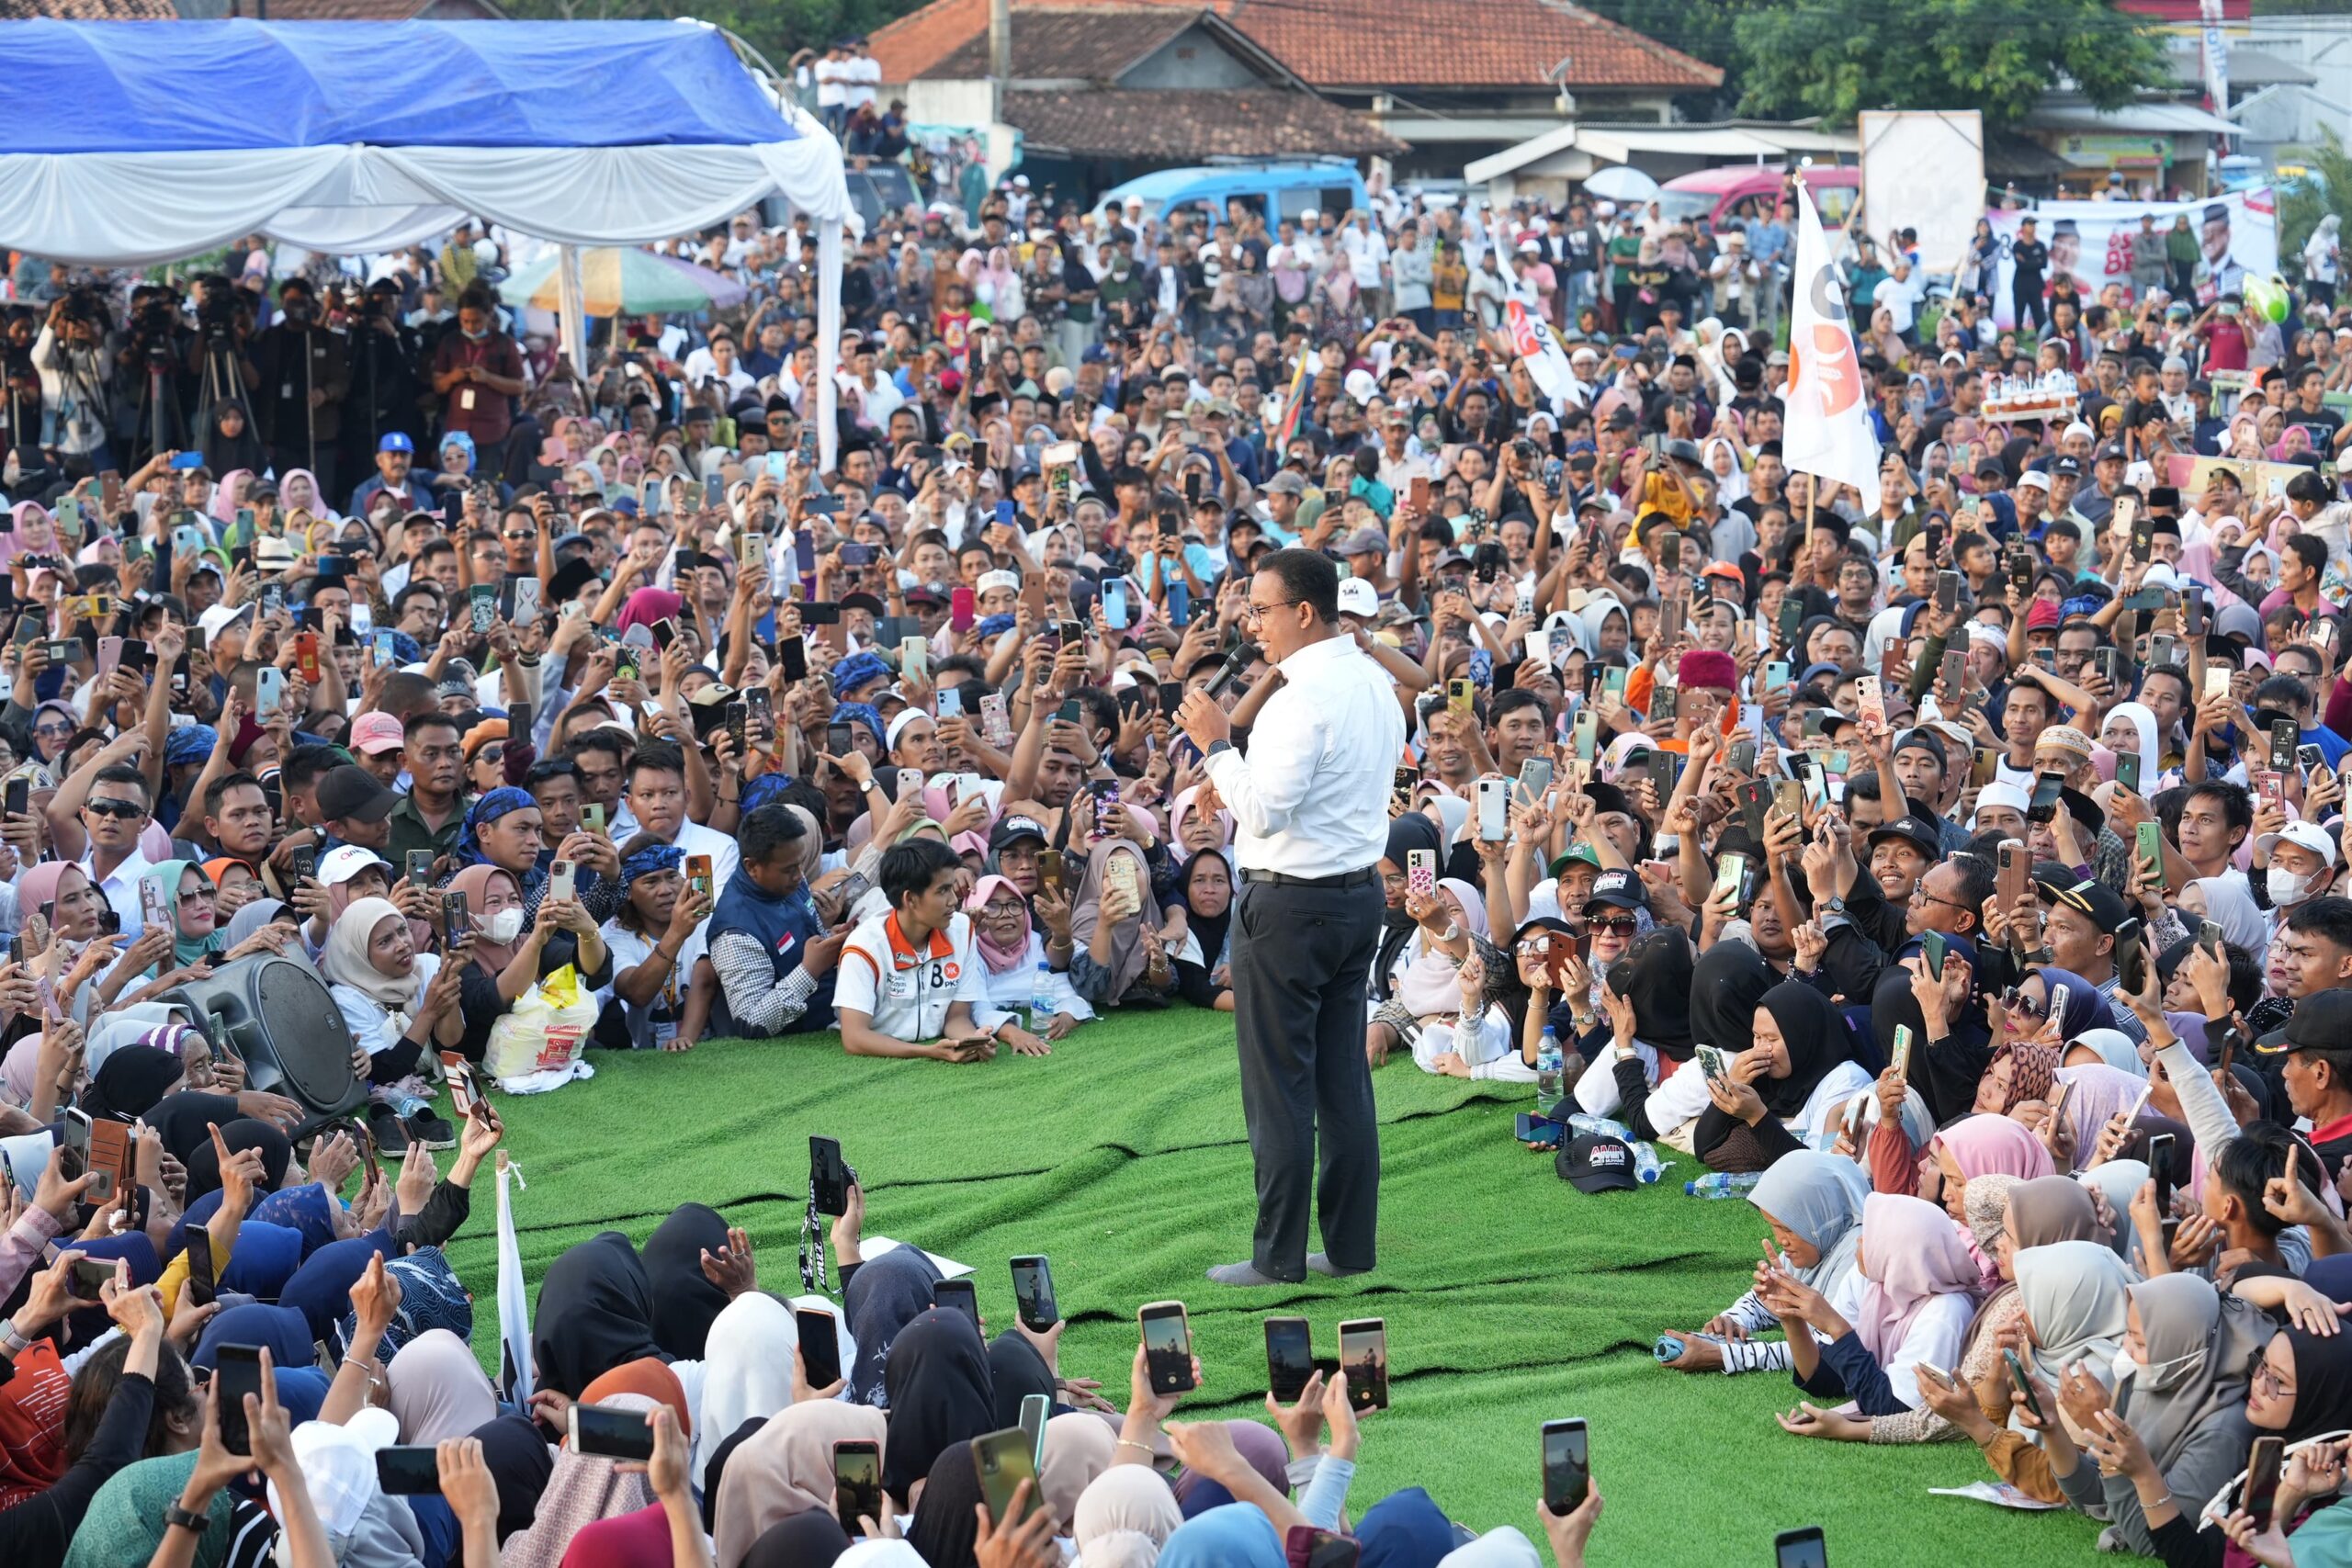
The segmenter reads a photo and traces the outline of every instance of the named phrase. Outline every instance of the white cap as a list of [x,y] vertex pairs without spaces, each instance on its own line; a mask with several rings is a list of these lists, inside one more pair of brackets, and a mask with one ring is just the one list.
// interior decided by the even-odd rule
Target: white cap
[[980,574],[974,584],[976,592],[984,593],[999,588],[1019,590],[1020,580],[1016,573],[1002,570],[993,570]]
[[2282,842],[2320,855],[2325,866],[2333,868],[2337,863],[2337,846],[2335,839],[2316,823],[2306,821],[2288,822],[2278,832],[2260,835],[2256,843],[2256,852],[2267,857]]
[[1338,608],[1340,614],[1371,617],[1378,613],[1379,600],[1377,592],[1370,581],[1358,577],[1347,577],[1340,583],[1338,594]]
[[394,870],[391,864],[374,851],[354,844],[344,844],[331,851],[317,862],[316,877],[322,886],[339,886],[369,867],[380,867],[390,874]]
[[2062,432],[2061,440],[2070,439],[2078,434],[2086,439],[2096,439],[2096,433],[2087,423],[2078,420],[2069,423]]
[[1979,794],[1976,807],[1976,818],[1981,821],[1983,812],[1988,807],[2007,807],[2022,815],[2029,809],[2030,802],[2026,791],[2018,785],[1996,781],[1983,787]]

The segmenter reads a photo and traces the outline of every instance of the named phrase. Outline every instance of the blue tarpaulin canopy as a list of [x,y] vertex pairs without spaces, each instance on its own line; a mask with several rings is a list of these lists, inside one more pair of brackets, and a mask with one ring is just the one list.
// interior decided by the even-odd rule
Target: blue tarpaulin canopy
[[716,28],[681,22],[26,22],[0,28],[0,244],[52,261],[138,266],[195,255],[255,232],[326,254],[372,253],[420,242],[469,216],[570,247],[643,243],[700,231],[776,194],[820,223],[820,396],[831,400],[841,225],[851,214],[838,143],[787,100],[770,96]]

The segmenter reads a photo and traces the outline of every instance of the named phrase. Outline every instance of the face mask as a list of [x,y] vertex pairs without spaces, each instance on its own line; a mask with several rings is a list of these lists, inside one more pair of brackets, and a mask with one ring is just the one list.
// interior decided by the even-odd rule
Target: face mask
[[463,336],[469,341],[484,341],[489,335],[489,329],[485,328],[480,331],[469,331],[463,332]]
[[2132,1358],[2126,1350],[2119,1348],[2111,1361],[2111,1369],[2115,1381],[2119,1385],[2126,1379],[2146,1371],[2144,1365]]
[[483,932],[492,943],[503,946],[514,941],[521,932],[523,911],[517,908],[508,908],[488,917],[482,924]]
[[2301,875],[2289,872],[2275,863],[2267,870],[2266,889],[2273,905],[2280,907],[2298,903],[2303,900],[2317,877]]

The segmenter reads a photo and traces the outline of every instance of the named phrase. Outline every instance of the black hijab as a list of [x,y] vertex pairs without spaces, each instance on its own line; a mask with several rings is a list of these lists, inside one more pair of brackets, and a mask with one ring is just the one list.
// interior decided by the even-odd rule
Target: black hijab
[[1729,940],[1720,941],[1694,963],[1690,1006],[1692,1033],[1697,1041],[1731,1054],[1746,1051],[1753,1044],[1753,1012],[1781,979],[1752,946],[1743,942]]
[[829,1568],[853,1543],[831,1510],[810,1509],[778,1521],[754,1540],[738,1568]]
[[502,1545],[511,1535],[528,1527],[552,1472],[554,1458],[548,1443],[528,1417],[506,1415],[481,1425],[468,1435],[482,1444],[484,1461],[495,1483],[498,1499],[497,1536]]
[[[1225,862],[1223,850],[1213,847],[1197,852],[1182,863],[1177,883],[1180,899],[1187,912],[1187,929],[1198,941],[1204,968],[1215,969],[1234,914],[1234,898],[1229,889],[1226,908],[1215,916],[1201,913],[1191,904],[1191,880],[1194,868],[1204,860],[1213,858]],[[1238,881],[1227,861],[1228,881]]]
[[[220,1124],[221,1140],[232,1156],[252,1147],[262,1152],[264,1167],[262,1187],[265,1191],[279,1190],[293,1159],[292,1143],[277,1126],[254,1119],[237,1119]],[[181,1158],[187,1172],[187,1193],[189,1202],[220,1188],[218,1156],[206,1124],[198,1125],[199,1140]],[[153,1108],[158,1114],[170,1111],[188,1095],[172,1095]],[[151,1116],[150,1125],[156,1125],[155,1118]],[[172,1146],[167,1134],[164,1146]],[[218,1097],[198,1096],[208,1100]]]
[[1774,985],[1762,998],[1759,1005],[1774,1019],[1789,1053],[1791,1071],[1787,1077],[1758,1079],[1753,1085],[1771,1115],[1784,1119],[1799,1115],[1825,1077],[1852,1055],[1846,1021],[1826,996],[1802,981],[1792,979]]
[[652,1292],[643,1263],[625,1235],[607,1230],[569,1249],[555,1259],[544,1276],[534,1318],[533,1346],[537,1384],[577,1398],[593,1380],[614,1368],[648,1357],[669,1361],[652,1335]]
[[[1413,851],[1426,852],[1442,863],[1442,837],[1436,824],[1419,811],[1408,811],[1390,821],[1384,860],[1403,872]],[[1382,932],[1371,974],[1376,999],[1386,1000],[1391,995],[1390,975],[1397,956],[1416,928],[1416,923],[1402,907],[1384,908]]]
[[1016,1330],[1008,1329],[989,1345],[988,1354],[996,1429],[1002,1430],[1018,1425],[1023,1399],[1032,1394],[1043,1394],[1051,1402],[1057,1391],[1052,1371],[1033,1344]]
[[729,1298],[702,1272],[699,1257],[706,1249],[715,1255],[728,1244],[726,1221],[713,1210],[700,1203],[686,1203],[674,1210],[650,1235],[642,1251],[642,1265],[652,1290],[652,1330],[655,1342],[673,1359],[703,1359],[710,1325]]
[[989,1352],[971,1319],[959,1310],[933,1308],[922,1313],[897,1335],[884,1368],[889,1430],[885,1449],[884,1490],[901,1500],[944,1450],[1000,1427],[996,1418]]
[[149,1125],[156,1131],[166,1151],[187,1165],[196,1150],[209,1145],[209,1127],[217,1123],[225,1133],[243,1116],[234,1097],[198,1090],[183,1090],[164,1097],[145,1115]]
[[956,1441],[940,1450],[925,1472],[925,1483],[908,1539],[927,1568],[976,1568],[977,1507],[983,1500],[970,1443],[967,1439]]
[[[224,476],[239,468],[250,469],[256,477],[269,465],[257,435],[253,411],[239,398],[222,398],[214,402],[205,423],[201,446],[207,468],[216,476]],[[239,434],[232,438],[219,428],[224,416],[232,408],[243,414],[243,428]]]
[[1659,926],[1635,939],[1623,957],[1611,966],[1606,983],[1612,993],[1632,1001],[1635,1013],[1635,1036],[1665,1058],[1679,1063],[1693,1055],[1690,1005],[1694,984],[1694,964],[1689,939],[1679,926]]
[[81,1097],[81,1108],[93,1118],[129,1122],[153,1110],[181,1079],[187,1070],[183,1060],[170,1053],[149,1045],[132,1044],[119,1047],[107,1056]]
[[2352,1335],[2316,1336],[2291,1325],[2282,1331],[2288,1335],[2294,1361],[2295,1413],[2283,1435],[2290,1444],[2344,1427],[2346,1411],[2352,1410]]
[[898,1334],[932,1306],[940,1271],[918,1247],[903,1247],[860,1265],[843,1292],[844,1314],[857,1349],[851,1378],[850,1399],[857,1404],[885,1405],[884,1368]]

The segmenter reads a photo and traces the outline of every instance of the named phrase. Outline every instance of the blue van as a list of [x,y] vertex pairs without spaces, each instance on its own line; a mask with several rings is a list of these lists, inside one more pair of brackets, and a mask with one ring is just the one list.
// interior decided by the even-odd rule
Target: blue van
[[1161,170],[1130,180],[1103,194],[1096,208],[1115,202],[1124,208],[1130,197],[1140,198],[1146,217],[1161,218],[1177,209],[1194,209],[1208,227],[1225,224],[1228,201],[1237,197],[1263,216],[1269,232],[1283,219],[1293,219],[1310,209],[1336,217],[1351,208],[1370,207],[1363,181],[1351,161],[1334,158],[1285,161],[1243,161]]

